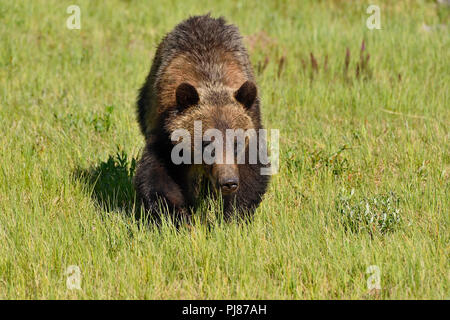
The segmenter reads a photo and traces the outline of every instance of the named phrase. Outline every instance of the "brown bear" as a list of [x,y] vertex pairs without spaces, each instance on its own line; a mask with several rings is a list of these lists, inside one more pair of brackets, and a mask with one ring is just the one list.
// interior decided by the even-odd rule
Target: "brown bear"
[[[261,201],[269,181],[269,175],[261,175],[261,168],[268,167],[268,163],[263,164],[259,159],[256,163],[249,163],[248,136],[243,150],[247,156],[244,163],[222,163],[218,161],[211,163],[188,163],[174,164],[172,153],[175,143],[171,137],[178,128],[193,134],[195,121],[201,121],[202,133],[209,129],[215,129],[224,134],[227,129],[253,129],[258,137],[261,126],[260,104],[250,61],[237,26],[227,24],[223,17],[216,19],[207,15],[190,17],[175,27],[173,31],[166,35],[157,49],[149,75],[139,93],[137,104],[138,121],[146,142],[145,149],[138,165],[134,182],[138,197],[142,202],[145,209],[155,215],[160,216],[162,207],[179,217],[189,217],[198,199],[204,195],[201,190],[208,190],[211,195],[222,198],[224,217],[229,218],[235,212],[242,216],[252,214]],[[212,141],[204,141],[199,145],[192,144],[192,152],[201,151]],[[228,149],[221,153],[221,157],[225,156]],[[233,157],[238,156],[234,150]]]

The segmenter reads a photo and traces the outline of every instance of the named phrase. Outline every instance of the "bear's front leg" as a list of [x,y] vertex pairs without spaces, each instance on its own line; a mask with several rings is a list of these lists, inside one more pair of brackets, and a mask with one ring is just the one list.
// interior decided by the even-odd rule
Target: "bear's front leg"
[[270,176],[261,174],[261,168],[267,167],[267,165],[263,165],[259,164],[245,164],[239,165],[239,181],[240,181],[238,190],[234,193],[230,195],[223,195],[224,213],[224,217],[228,222],[231,218],[236,217],[244,219],[250,219],[253,215],[267,189],[270,178]]
[[185,207],[186,203],[180,187],[169,175],[163,163],[160,161],[150,145],[147,145],[142,157],[139,162],[134,180],[138,200],[141,200],[147,213],[148,212],[154,217],[158,218],[164,211],[169,210],[168,214],[173,215],[177,219],[187,219],[188,211]]

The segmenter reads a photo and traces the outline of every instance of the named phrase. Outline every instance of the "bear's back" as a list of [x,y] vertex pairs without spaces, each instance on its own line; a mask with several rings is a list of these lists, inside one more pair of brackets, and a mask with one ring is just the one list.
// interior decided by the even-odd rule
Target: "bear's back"
[[142,131],[146,136],[147,127],[153,127],[156,122],[158,115],[176,104],[175,92],[177,87],[184,82],[190,83],[200,91],[206,87],[226,87],[236,91],[247,79],[253,81],[253,74],[247,51],[243,45],[242,38],[237,27],[226,23],[222,17],[217,19],[212,18],[208,15],[190,17],[178,25],[164,38],[158,47],[147,82],[141,90],[138,105],[139,120]]

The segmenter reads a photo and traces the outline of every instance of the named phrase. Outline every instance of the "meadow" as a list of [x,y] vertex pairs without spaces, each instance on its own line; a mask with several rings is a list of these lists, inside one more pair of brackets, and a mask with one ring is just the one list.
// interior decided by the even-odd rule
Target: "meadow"
[[[25,1],[1,0],[0,13],[0,299],[450,299],[450,186],[450,96],[449,8],[432,1],[375,1],[380,8],[381,29],[368,30],[366,8],[374,1],[203,1],[86,1]],[[280,172],[272,177],[270,188],[251,223],[223,222],[213,202],[195,213],[195,223],[177,229],[167,221],[159,228],[138,216],[132,179],[144,143],[134,114],[137,91],[144,82],[157,44],[177,23],[191,15],[209,13],[215,17],[222,16],[239,27],[250,54],[262,100],[263,121],[266,128],[280,130]],[[81,12],[81,30],[66,27],[68,5],[79,5]]]

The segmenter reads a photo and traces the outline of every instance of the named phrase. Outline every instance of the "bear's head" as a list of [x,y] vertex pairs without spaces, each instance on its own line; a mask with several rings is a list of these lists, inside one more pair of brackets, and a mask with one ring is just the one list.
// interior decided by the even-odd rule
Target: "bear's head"
[[[181,83],[176,90],[176,105],[167,120],[165,126],[175,145],[172,154],[180,155],[180,151],[185,160],[192,161],[189,163],[197,166],[210,179],[211,183],[225,195],[235,193],[239,187],[239,164],[249,162],[249,140],[256,137],[254,114],[257,97],[257,88],[253,82],[246,81],[236,90],[226,87],[202,87],[196,88],[188,83]],[[182,135],[185,149],[175,150],[175,146],[180,142]],[[189,139],[184,138],[188,135]]]

